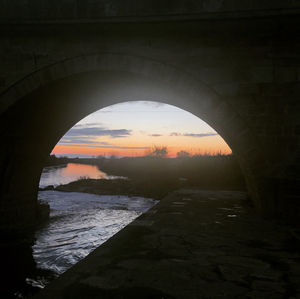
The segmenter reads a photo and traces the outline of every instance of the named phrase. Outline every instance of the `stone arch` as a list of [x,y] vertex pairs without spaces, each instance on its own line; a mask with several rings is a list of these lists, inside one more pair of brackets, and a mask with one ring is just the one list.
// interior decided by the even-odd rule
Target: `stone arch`
[[213,90],[200,81],[197,82],[192,75],[185,71],[152,59],[147,57],[128,55],[117,53],[106,53],[105,52],[92,55],[84,55],[66,59],[40,69],[28,75],[12,85],[0,95],[1,102],[0,113],[4,112],[7,108],[15,103],[19,99],[29,94],[35,90],[53,81],[65,78],[72,75],[77,74],[101,70],[106,71],[129,72],[141,75],[159,76],[161,78],[168,78],[168,81],[177,84],[181,84],[187,87],[200,90],[203,95],[207,95],[212,101],[216,96]]
[[[29,211],[27,217],[23,217],[22,210],[30,211],[30,207],[35,206],[37,187],[37,181],[42,168],[43,160],[63,134],[78,121],[85,116],[101,108],[124,100],[153,99],[177,106],[192,113],[205,121],[218,131],[238,158],[245,176],[249,192],[259,210],[263,209],[261,198],[259,181],[262,174],[260,169],[264,169],[263,164],[265,160],[260,151],[259,144],[243,119],[233,107],[194,75],[172,66],[145,57],[125,55],[116,53],[99,53],[94,55],[82,56],[68,59],[46,67],[29,75],[6,90],[0,97],[0,112],[2,116],[0,133],[7,141],[6,148],[2,149],[1,161],[3,181],[1,188],[2,202],[10,203],[4,208],[2,214],[12,214],[5,210],[14,211],[15,216],[23,219],[22,223],[26,223],[35,217]],[[42,157],[37,157],[33,152],[37,146]],[[16,202],[22,199],[23,204],[16,209]],[[57,123],[55,128],[50,127],[54,117]],[[40,133],[43,129],[48,134],[47,138]],[[67,113],[67,120],[64,120],[64,108]],[[22,164],[21,174],[17,162]],[[17,126],[14,122],[17,117],[19,121]],[[25,182],[20,182],[22,177],[26,177]],[[80,94],[82,89],[85,94]],[[32,117],[26,117],[26,113]]]

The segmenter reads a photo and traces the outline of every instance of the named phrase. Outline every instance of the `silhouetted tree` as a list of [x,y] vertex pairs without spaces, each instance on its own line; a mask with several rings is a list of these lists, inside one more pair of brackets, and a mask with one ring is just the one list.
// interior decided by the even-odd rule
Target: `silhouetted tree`
[[181,150],[182,151],[177,152],[177,158],[186,158],[190,157],[190,153],[189,153],[185,151]]
[[151,150],[151,151],[149,155],[150,156],[154,157],[165,158],[167,156],[168,152],[168,150],[166,146],[154,146]]

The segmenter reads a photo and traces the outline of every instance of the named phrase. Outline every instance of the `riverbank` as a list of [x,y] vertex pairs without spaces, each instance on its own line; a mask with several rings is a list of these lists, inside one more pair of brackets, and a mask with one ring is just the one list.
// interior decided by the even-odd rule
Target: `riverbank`
[[71,165],[79,165],[84,166],[83,162],[90,167],[96,167],[104,176],[97,178],[88,176],[75,181],[59,185],[49,186],[39,190],[52,190],[68,192],[79,192],[90,193],[100,195],[116,195],[139,196],[152,198],[158,200],[162,199],[170,193],[181,188],[197,188],[207,190],[245,190],[245,186],[242,174],[235,159],[232,155],[219,155],[215,156],[192,156],[177,158],[151,157],[152,156],[140,157],[109,158],[81,159],[55,158],[51,156],[49,161],[56,165],[60,162],[73,162],[66,164],[67,168]]
[[300,294],[299,280],[300,276],[300,261],[298,232],[270,221],[263,220],[257,216],[251,208],[246,205],[245,194],[241,192],[215,191],[181,190],[170,195],[110,239],[44,289],[36,298],[76,299],[113,298],[133,299],[138,298],[150,298],[154,299],[169,298],[177,299],[212,298],[299,298]]
[[[238,163],[234,155],[217,155],[213,156],[207,155],[197,155],[193,156],[184,156],[175,158],[171,158],[155,156],[133,157],[126,157],[118,158],[112,157],[108,158],[102,157],[86,159],[79,158],[75,159],[49,157],[48,166],[53,165],[59,165],[71,163],[97,166],[99,170],[104,172],[108,175],[126,177],[135,183],[146,186],[146,183],[158,186],[163,189],[163,185],[170,185],[179,184],[180,187],[195,187],[207,190],[237,190],[242,191],[246,190],[245,182]],[[168,191],[171,188],[167,187]]]
[[184,183],[179,180],[150,180],[115,179],[111,180],[103,179],[82,179],[75,181],[68,184],[60,185],[56,187],[50,186],[39,189],[42,191],[48,190],[52,190],[66,192],[79,192],[95,194],[100,195],[115,195],[138,196],[159,200],[166,196],[169,193],[179,188]]

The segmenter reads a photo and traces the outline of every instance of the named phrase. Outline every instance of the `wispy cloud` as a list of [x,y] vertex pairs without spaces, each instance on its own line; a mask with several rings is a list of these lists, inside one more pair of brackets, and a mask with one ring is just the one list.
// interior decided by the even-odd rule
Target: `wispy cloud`
[[191,133],[187,133],[185,134],[184,135],[184,136],[191,137],[199,137],[197,138],[206,137],[219,135],[216,133],[201,133],[197,134]]
[[77,145],[66,144],[62,144],[60,143],[59,145],[67,146],[71,147],[73,146],[78,147],[82,147],[99,148],[103,148],[120,149],[147,149],[150,147],[144,147],[126,146],[122,146],[106,145],[87,145],[83,144]]
[[91,127],[74,127],[65,134],[65,137],[85,136],[108,136],[112,138],[116,138],[127,137],[131,134],[131,130],[123,129],[111,129],[113,130],[103,128]]
[[85,128],[98,127],[98,129],[101,125],[101,123],[95,122],[91,123],[93,122],[88,122],[90,123],[82,123],[84,124],[80,123],[75,125],[72,129],[77,128]]
[[104,141],[99,141],[88,136],[64,136],[59,142],[60,145],[65,144],[94,144],[109,145],[109,143]]
[[165,104],[160,102],[150,101],[141,101],[142,104],[153,107],[157,108],[158,107],[162,107],[167,105]]
[[180,133],[173,132],[169,134],[171,135],[169,136],[182,136],[182,134]]
[[149,134],[149,136],[154,137],[159,137],[164,135],[161,134]]
[[215,136],[219,134],[217,133],[181,133],[173,132],[169,135],[172,136],[178,136],[193,137],[200,138],[204,137]]

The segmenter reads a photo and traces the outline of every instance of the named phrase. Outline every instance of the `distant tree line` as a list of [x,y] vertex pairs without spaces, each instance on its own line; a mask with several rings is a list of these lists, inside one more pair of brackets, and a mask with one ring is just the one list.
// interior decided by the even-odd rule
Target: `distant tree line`
[[221,154],[215,155],[191,155],[187,152],[183,151],[178,152],[176,158],[167,158],[168,151],[167,147],[153,147],[147,156],[139,157],[125,157],[121,158],[100,156],[88,159],[76,158],[69,159],[65,157],[59,158],[54,156],[50,156],[48,165],[54,165],[70,163],[79,163],[97,165],[99,169],[111,175],[124,176],[142,184],[151,184],[156,187],[163,188],[167,186],[182,187],[199,187],[204,189],[245,190],[245,185],[244,178],[238,163],[234,155],[225,155]]

